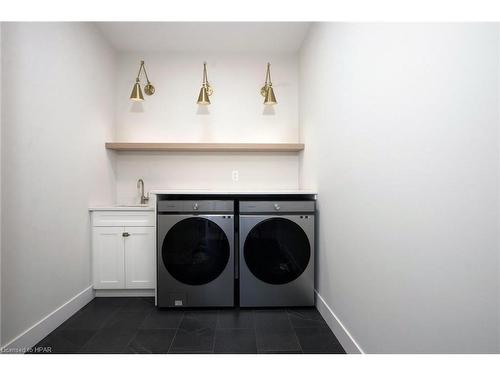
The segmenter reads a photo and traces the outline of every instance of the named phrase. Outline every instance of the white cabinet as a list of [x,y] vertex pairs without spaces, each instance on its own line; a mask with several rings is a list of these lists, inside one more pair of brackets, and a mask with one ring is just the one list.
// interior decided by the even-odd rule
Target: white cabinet
[[121,289],[125,287],[124,259],[124,245],[123,228],[115,227],[95,227],[93,230],[93,276],[95,289]]
[[154,280],[155,272],[155,227],[125,227],[125,231],[130,235],[125,238],[125,287],[133,289],[154,288],[155,284]]
[[[92,213],[92,272],[94,289],[154,289],[156,284],[156,276],[155,267],[156,261],[154,215],[153,211],[138,212],[120,211],[107,212],[99,211]],[[134,227],[133,224],[140,224]]]

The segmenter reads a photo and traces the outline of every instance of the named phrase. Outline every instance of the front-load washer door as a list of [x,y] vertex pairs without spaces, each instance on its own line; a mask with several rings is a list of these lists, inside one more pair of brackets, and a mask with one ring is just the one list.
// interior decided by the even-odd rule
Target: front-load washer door
[[288,216],[240,215],[240,305],[248,307],[255,306],[309,306],[314,304],[314,215]]
[[184,284],[193,285],[201,285],[209,283],[219,277],[226,267],[230,258],[230,245],[227,237],[224,232],[217,224],[212,221],[202,217],[191,217],[178,222],[167,233],[163,241],[161,249],[161,259],[168,272],[178,281]]
[[307,236],[303,229],[293,221],[283,218],[271,218],[261,222],[252,228],[248,234],[244,243],[243,253],[245,262],[248,268],[257,279],[270,284],[286,284],[296,279],[304,272],[308,265],[311,255],[311,247]]

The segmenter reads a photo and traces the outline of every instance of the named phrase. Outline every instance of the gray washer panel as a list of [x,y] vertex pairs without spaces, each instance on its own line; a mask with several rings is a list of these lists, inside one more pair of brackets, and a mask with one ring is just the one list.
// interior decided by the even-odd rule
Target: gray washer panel
[[[234,306],[234,215],[204,215],[158,214],[157,245],[157,295],[158,307],[227,307]],[[219,226],[224,232],[229,242],[230,248],[230,255],[225,269],[215,280],[203,285],[188,285],[181,282],[174,278],[167,270],[163,263],[162,256],[162,246],[166,235],[171,228],[177,223],[185,219],[193,217],[204,218],[211,221]],[[182,305],[176,305],[176,301],[183,301]]]
[[240,201],[240,213],[250,213],[291,212],[315,212],[315,201]]
[[232,213],[234,210],[234,201],[216,200],[167,200],[163,201],[158,201],[158,212],[217,212]]
[[[240,289],[240,306],[247,307],[288,306],[314,306],[314,266],[315,262],[314,225],[315,219],[314,215],[240,215],[239,260],[240,267],[239,271]],[[308,265],[302,274],[298,278],[287,284],[273,285],[260,280],[253,274],[247,266],[244,257],[244,247],[245,241],[250,231],[259,223],[272,218],[282,218],[290,220],[300,226],[307,236],[310,246],[311,255]]]

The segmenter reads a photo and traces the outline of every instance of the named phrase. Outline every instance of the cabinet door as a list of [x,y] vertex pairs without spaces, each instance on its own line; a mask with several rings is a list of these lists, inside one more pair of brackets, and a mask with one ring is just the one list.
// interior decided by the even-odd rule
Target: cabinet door
[[125,268],[126,288],[135,289],[150,289],[155,288],[155,257],[156,253],[155,248],[155,227],[125,227],[125,232],[129,234],[125,239]]
[[123,227],[93,227],[93,280],[95,289],[121,289],[125,287],[124,245]]

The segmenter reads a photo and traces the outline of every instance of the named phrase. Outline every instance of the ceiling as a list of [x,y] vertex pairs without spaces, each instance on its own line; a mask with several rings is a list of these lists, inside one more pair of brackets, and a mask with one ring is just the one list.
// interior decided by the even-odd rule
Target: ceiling
[[255,51],[291,52],[298,51],[311,23],[304,22],[99,22],[98,25],[105,37],[116,50],[123,51]]

